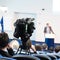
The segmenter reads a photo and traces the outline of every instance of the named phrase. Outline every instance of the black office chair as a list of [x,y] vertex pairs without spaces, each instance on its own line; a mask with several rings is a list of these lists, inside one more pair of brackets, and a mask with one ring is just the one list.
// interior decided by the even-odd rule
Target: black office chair
[[33,54],[31,55],[39,58],[39,59],[44,60],[51,60],[51,58],[45,54]]
[[39,58],[31,56],[32,55],[17,55],[13,56],[14,59],[21,60],[41,60]]
[[60,59],[60,55],[56,54],[53,55],[57,57],[57,59]]
[[1,59],[0,57],[0,60],[17,60],[15,59],[6,57],[2,57]]
[[56,53],[54,54],[53,52],[52,56],[53,55],[58,59],[60,59],[60,55]]
[[48,55],[51,59],[52,60],[56,60],[58,58],[52,54],[47,54],[47,57]]

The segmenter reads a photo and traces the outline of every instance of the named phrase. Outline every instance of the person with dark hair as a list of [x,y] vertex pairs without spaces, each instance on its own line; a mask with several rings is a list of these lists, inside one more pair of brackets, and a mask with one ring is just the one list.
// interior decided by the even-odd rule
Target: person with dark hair
[[12,57],[14,54],[13,50],[9,45],[9,37],[7,33],[3,32],[1,33],[0,34],[0,55],[4,56],[5,57]]

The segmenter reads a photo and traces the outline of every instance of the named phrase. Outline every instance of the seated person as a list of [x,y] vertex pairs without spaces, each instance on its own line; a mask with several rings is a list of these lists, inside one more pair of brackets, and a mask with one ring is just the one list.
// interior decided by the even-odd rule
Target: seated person
[[12,49],[9,45],[9,38],[7,33],[3,32],[1,33],[0,34],[0,55],[4,56],[5,57],[11,57],[15,54],[14,53]]
[[[22,42],[22,45],[19,46],[20,48],[28,51],[29,50],[31,51],[29,52],[33,51],[33,53],[37,53],[36,50],[35,46],[33,45],[32,44],[31,39],[30,41],[30,37],[26,42]],[[31,49],[32,50],[30,50],[30,49]]]
[[36,51],[36,49],[34,45],[33,46],[31,40],[29,38],[26,43],[26,47],[27,46],[31,49],[32,49],[34,53],[38,53]]

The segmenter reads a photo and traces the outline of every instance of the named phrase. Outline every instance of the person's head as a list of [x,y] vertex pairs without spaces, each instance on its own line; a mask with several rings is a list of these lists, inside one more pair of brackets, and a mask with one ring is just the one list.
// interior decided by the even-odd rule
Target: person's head
[[39,44],[35,44],[35,47],[37,51],[42,51],[42,46]]
[[49,47],[49,52],[51,52],[51,54],[54,50],[54,47],[50,46],[52,47]]
[[58,45],[56,45],[55,47],[55,51],[57,54],[60,50],[60,46]]
[[4,32],[0,33],[0,48],[4,48],[8,45],[9,39],[8,34]]
[[43,43],[42,46],[43,50],[47,50],[48,48],[47,44],[45,43]]
[[49,23],[46,23],[47,26],[49,26]]

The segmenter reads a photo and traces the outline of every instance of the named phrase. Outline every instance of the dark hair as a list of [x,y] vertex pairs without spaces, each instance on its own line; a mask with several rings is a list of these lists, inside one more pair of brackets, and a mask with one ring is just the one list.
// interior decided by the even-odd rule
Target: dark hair
[[3,48],[7,46],[9,41],[9,38],[7,33],[3,32],[1,33],[0,34],[0,48]]

